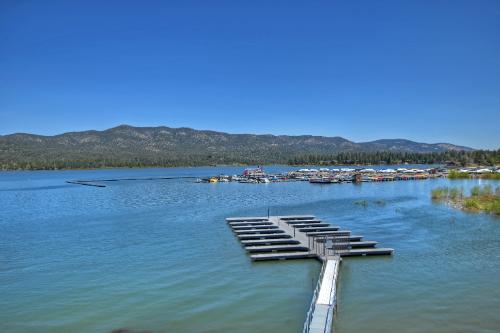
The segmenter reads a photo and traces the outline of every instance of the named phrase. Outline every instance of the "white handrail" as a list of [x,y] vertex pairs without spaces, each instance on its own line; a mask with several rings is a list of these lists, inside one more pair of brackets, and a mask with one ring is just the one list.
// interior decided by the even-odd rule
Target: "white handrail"
[[310,306],[306,316],[306,320],[304,324],[303,331],[303,333],[309,333],[309,330],[312,319],[312,316],[315,309],[316,301],[318,296],[325,270],[326,265],[326,261],[324,261],[322,265],[322,266],[318,280],[315,288]]

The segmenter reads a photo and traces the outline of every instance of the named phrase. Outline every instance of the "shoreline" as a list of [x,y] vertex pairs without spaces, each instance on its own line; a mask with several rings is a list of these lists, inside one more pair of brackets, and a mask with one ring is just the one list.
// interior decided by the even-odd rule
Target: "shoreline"
[[[256,163],[254,164],[230,164],[206,165],[188,166],[184,165],[170,166],[135,166],[131,167],[127,166],[115,166],[92,168],[54,168],[26,169],[1,169],[0,172],[30,171],[59,171],[82,170],[99,170],[122,169],[163,169],[186,168],[206,168],[229,167],[251,167],[259,165],[264,166],[272,166],[295,167],[323,167],[323,165],[312,164],[262,164]],[[363,164],[334,164],[324,165],[330,167],[345,167],[368,166],[382,166],[415,165],[427,165],[442,166],[442,164],[411,163],[377,164]]]
[[500,217],[500,186],[483,185],[485,186],[476,186],[471,189],[469,196],[464,195],[463,189],[454,187],[450,188],[446,187],[436,188],[431,191],[431,198],[433,202],[447,205],[465,212],[474,213],[483,213],[495,216]]
[[[206,168],[229,167],[241,167],[268,166],[299,167],[335,167],[378,166],[405,166],[418,165],[437,166],[448,169],[456,169],[456,166],[446,166],[442,163],[435,163],[431,164],[427,163],[380,163],[376,164],[370,163],[344,164],[330,164],[326,165],[316,164],[305,164],[259,163],[252,164],[240,163],[235,164],[200,165],[187,165],[165,166],[158,165],[152,166],[109,166],[90,168],[85,167],[69,168],[42,168],[34,169],[30,168],[8,169],[0,169],[0,172],[32,171],[59,171],[82,170],[99,170],[122,169],[163,169],[186,168]],[[469,165],[462,168],[494,167],[496,166]]]

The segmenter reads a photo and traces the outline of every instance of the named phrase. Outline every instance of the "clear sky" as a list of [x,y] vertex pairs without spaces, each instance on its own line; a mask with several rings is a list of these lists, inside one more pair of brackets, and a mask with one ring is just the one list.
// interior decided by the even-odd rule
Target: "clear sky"
[[341,136],[356,141],[366,141],[383,138],[404,138],[424,142],[448,142],[480,148],[500,148],[500,0],[481,0],[307,1],[204,1],[21,1],[1,0],[0,5],[0,134],[27,132],[50,135],[68,131],[109,128],[123,123],[139,126],[189,127],[239,133],[306,134]]

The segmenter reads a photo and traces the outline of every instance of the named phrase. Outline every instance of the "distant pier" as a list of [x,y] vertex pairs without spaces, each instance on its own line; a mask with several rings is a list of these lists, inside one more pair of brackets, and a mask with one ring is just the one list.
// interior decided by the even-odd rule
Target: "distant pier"
[[84,181],[66,181],[66,183],[71,184],[87,186],[98,187],[106,187],[105,185],[92,183]]
[[371,255],[392,255],[394,250],[390,248],[376,248],[377,241],[364,241],[362,236],[351,235],[351,231],[343,230],[338,226],[334,226],[318,219],[313,215],[293,215],[289,216],[249,217],[236,217],[226,218],[227,222],[253,261],[261,261],[295,259],[318,259],[323,263],[320,275],[304,325],[303,332],[325,333],[332,331],[333,318],[336,304],[336,289],[341,257]]
[[185,179],[194,179],[197,177],[189,176],[177,176],[175,177],[158,177],[136,178],[117,178],[105,179],[83,180],[67,180],[66,183],[70,184],[87,186],[100,187],[105,187],[107,186],[99,183],[106,182],[131,181],[141,181],[162,180]]

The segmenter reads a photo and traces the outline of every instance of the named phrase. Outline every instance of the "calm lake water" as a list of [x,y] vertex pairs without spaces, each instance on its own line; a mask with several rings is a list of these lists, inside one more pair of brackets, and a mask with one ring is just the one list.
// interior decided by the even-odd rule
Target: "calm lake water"
[[[300,332],[320,267],[318,262],[310,260],[252,263],[223,219],[229,216],[266,215],[269,206],[272,214],[312,214],[395,250],[395,256],[344,259],[341,268],[335,329],[337,333],[363,332],[500,332],[500,219],[480,214],[468,214],[430,201],[430,190],[438,186],[453,185],[469,188],[480,180],[450,181],[445,179],[401,182],[318,185],[301,182],[266,184],[240,184],[236,183],[198,184],[188,179],[123,181],[109,182],[102,188],[66,184],[65,180],[168,176],[205,176],[218,173],[239,174],[243,168],[180,168],[164,169],[31,172],[0,172],[0,332],[76,332],[107,333],[120,327],[157,333],[189,332]],[[368,200],[366,208],[353,203],[357,200]],[[283,167],[270,167],[266,170],[287,169]]]

